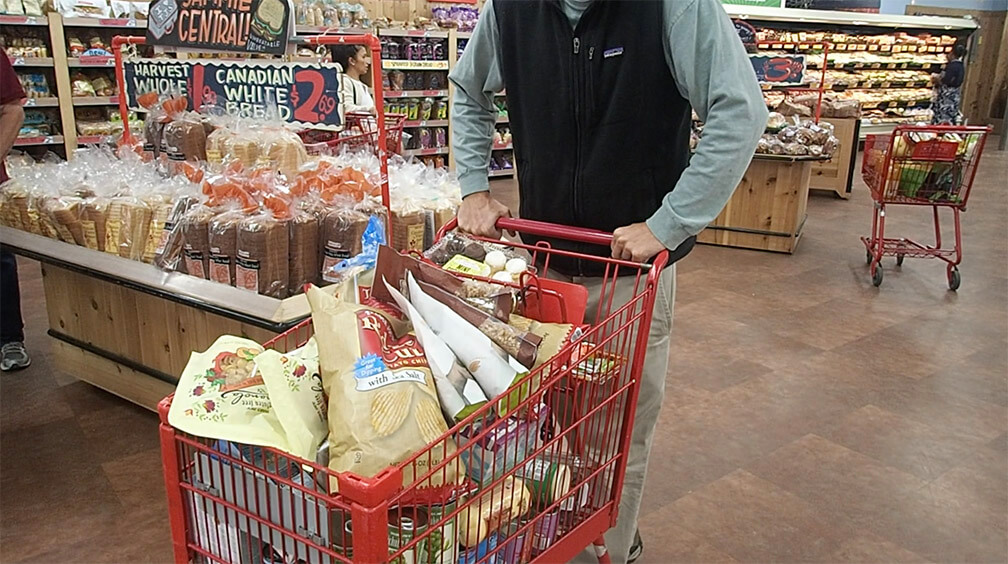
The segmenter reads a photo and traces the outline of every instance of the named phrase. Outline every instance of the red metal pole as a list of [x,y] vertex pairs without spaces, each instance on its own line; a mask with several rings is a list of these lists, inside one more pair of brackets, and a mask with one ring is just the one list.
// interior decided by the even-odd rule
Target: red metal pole
[[167,421],[172,395],[161,401],[158,406],[160,421],[159,429],[163,469],[174,556],[176,564],[186,564],[190,561],[187,544],[186,526],[187,520],[184,507],[179,468],[179,446],[176,440],[175,431]]
[[123,125],[123,141],[128,144],[132,142],[131,133],[129,128],[128,109],[128,96],[126,90],[122,52],[122,45],[141,44],[145,44],[146,40],[145,37],[123,36],[115,36],[112,40],[112,44],[115,62],[115,75],[119,94],[118,105]]

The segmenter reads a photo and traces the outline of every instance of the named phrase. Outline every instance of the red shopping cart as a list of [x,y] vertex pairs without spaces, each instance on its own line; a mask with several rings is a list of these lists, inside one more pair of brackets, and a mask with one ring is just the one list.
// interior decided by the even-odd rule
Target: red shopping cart
[[[647,340],[659,276],[668,259],[664,252],[650,265],[585,255],[538,245],[502,242],[529,253],[545,273],[552,257],[565,256],[603,263],[606,271],[593,323],[558,353],[514,385],[530,392],[508,417],[491,417],[503,397],[486,404],[421,451],[372,477],[330,471],[324,462],[297,459],[276,450],[197,437],[172,428],[167,418],[172,396],[159,404],[162,452],[175,562],[251,562],[288,563],[389,562],[417,564],[564,562],[594,543],[600,563],[609,562],[601,536],[616,523]],[[498,228],[584,243],[609,245],[610,234],[522,220],[501,219]],[[267,344],[284,352],[306,343],[313,333],[308,320]],[[617,284],[632,284],[633,296],[626,304],[613,302]],[[450,483],[449,469],[459,469],[466,477],[452,486],[422,488],[419,484]],[[523,506],[514,477],[522,477],[532,502]],[[523,278],[524,291],[540,287],[531,277]],[[481,510],[496,506],[495,517],[484,521]],[[403,474],[417,477],[412,484],[403,486]],[[450,437],[457,447],[453,453],[446,445]],[[337,493],[330,492],[330,483],[338,483]]]
[[[883,270],[880,261],[883,256],[895,256],[897,266],[901,266],[905,257],[941,259],[947,263],[947,277],[949,288],[954,291],[960,287],[961,278],[958,268],[962,258],[960,213],[965,210],[987,136],[992,130],[988,127],[950,126],[919,126],[901,125],[896,127],[891,135],[868,135],[865,142],[862,167],[863,178],[871,191],[874,207],[871,236],[862,238],[865,247],[873,285],[880,286],[883,279]],[[910,239],[885,237],[886,206],[891,205],[930,206],[934,212],[935,245],[926,245]],[[952,209],[954,228],[954,247],[942,247],[939,207]]]
[[[306,130],[299,133],[305,142],[307,151],[311,154],[326,155],[336,154],[345,147],[352,150],[369,149],[378,154],[379,146],[377,140],[379,129],[375,115],[364,113],[352,113],[348,112],[345,116],[344,130],[339,133],[320,130]],[[403,147],[402,138],[406,115],[402,114],[391,114],[385,113],[386,148],[389,153],[402,154]]]

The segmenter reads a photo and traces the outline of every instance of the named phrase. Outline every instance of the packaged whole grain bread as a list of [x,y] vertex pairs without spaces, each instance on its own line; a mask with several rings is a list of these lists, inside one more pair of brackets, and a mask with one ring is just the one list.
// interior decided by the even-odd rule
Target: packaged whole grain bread
[[359,254],[362,250],[362,237],[369,221],[369,215],[351,207],[338,207],[333,209],[327,214],[322,227],[322,235],[323,251],[321,275],[323,277],[337,264]]
[[209,279],[227,285],[235,285],[235,278],[237,239],[239,226],[246,216],[243,210],[230,210],[218,214],[211,219],[208,225]]
[[193,207],[186,213],[181,222],[183,258],[184,271],[192,276],[207,279],[209,272],[209,233],[208,226],[214,214],[210,209],[202,205],[198,205]]
[[412,251],[423,252],[427,227],[427,215],[422,207],[408,200],[401,203],[400,206],[391,210],[391,246],[398,251]]
[[[404,487],[422,480],[421,486],[440,486],[456,484],[465,473],[452,463],[426,477],[425,471],[439,464],[457,449],[452,437],[442,438],[448,431],[439,403],[433,377],[422,348],[413,334],[397,334],[386,313],[334,297],[316,287],[310,287],[307,293],[319,350],[319,364],[324,388],[329,398],[329,468],[337,472],[352,472],[369,478],[389,466],[401,463],[419,451],[423,451],[416,464],[405,465],[402,474]],[[339,485],[331,479],[330,488],[335,490]]]
[[235,286],[268,296],[281,299],[286,298],[289,281],[289,233],[290,213],[289,206],[278,197],[270,195],[263,200],[264,211],[243,220],[240,224],[237,235],[236,256]]
[[301,292],[305,284],[317,284],[321,275],[319,250],[320,240],[320,223],[318,215],[307,209],[299,206],[295,211],[290,221],[289,268],[289,294],[293,295]]
[[162,137],[162,146],[169,161],[177,162],[188,161],[205,161],[207,157],[206,152],[206,131],[203,124],[197,116],[187,114],[179,117],[164,126]]

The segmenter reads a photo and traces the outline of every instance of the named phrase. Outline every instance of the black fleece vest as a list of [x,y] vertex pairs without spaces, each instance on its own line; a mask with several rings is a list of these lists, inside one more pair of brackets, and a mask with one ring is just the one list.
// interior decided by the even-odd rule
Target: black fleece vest
[[[672,190],[688,162],[691,109],[688,101],[680,95],[664,56],[662,3],[658,1],[598,0],[588,7],[573,30],[558,0],[495,0],[493,4],[500,37],[500,63],[505,84],[520,190],[520,217],[608,231],[647,220],[661,205],[664,196]],[[555,256],[550,265],[569,275],[600,275],[599,264],[591,261],[559,261]],[[553,247],[609,257],[610,249],[548,240]],[[690,238],[671,254],[674,261],[692,250],[696,238]]]

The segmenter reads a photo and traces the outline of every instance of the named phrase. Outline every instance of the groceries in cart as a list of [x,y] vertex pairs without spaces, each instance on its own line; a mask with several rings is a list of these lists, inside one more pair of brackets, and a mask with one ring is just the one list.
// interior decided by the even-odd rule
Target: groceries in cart
[[960,194],[967,163],[973,162],[973,155],[980,136],[959,133],[951,131],[944,132],[938,131],[901,130],[890,136],[874,136],[866,143],[865,160],[865,175],[869,185],[874,191],[881,187],[882,177],[886,177],[883,198],[897,197],[934,202],[960,203],[962,199]]

